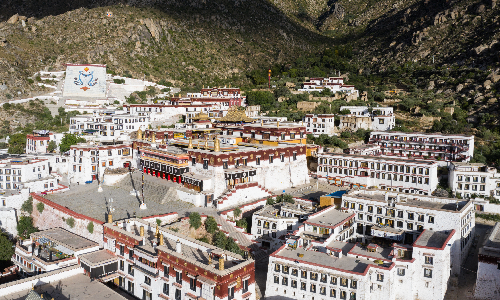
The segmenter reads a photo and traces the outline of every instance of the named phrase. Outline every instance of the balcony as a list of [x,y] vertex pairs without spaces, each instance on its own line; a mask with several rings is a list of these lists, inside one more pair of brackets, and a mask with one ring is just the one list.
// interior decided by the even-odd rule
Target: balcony
[[134,264],[135,264],[134,268],[138,269],[140,271],[149,273],[153,275],[154,276],[158,276],[159,272],[159,270],[148,265],[143,263],[136,259],[134,259]]

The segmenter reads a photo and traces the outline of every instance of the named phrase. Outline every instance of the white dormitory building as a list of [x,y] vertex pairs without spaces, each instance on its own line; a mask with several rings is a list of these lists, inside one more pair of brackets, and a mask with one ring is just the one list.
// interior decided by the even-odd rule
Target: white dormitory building
[[448,184],[451,190],[458,196],[466,198],[474,198],[473,196],[484,198],[489,197],[493,197],[500,200],[500,175],[494,167],[489,167],[480,163],[464,163],[456,162],[449,165]]
[[339,92],[349,95],[353,94],[359,97],[359,91],[355,89],[354,85],[348,85],[344,84],[344,79],[341,77],[328,77],[326,78],[311,78],[306,82],[303,83],[302,89],[297,90],[300,91],[311,92],[316,91],[320,92],[325,89],[329,89],[331,92],[335,93]]
[[371,187],[377,187],[383,189],[408,193],[430,195],[436,188],[438,184],[437,170],[438,166],[437,162],[415,160],[355,155],[348,154],[320,153],[318,156],[318,166],[317,171],[318,179],[342,186],[358,187],[362,188]]
[[39,159],[35,157],[31,158],[21,157],[7,157],[0,160],[0,190],[16,190],[29,189],[30,192],[47,192],[58,188],[58,179],[50,173],[49,160],[44,158]]
[[137,129],[145,130],[150,124],[150,120],[149,116],[142,116],[131,114],[115,114],[111,112],[109,113],[94,113],[91,115],[80,115],[71,118],[70,122],[69,131],[73,134],[79,134],[86,133],[100,136],[104,140],[112,140],[117,139],[122,134],[126,134],[139,130]]
[[150,104],[131,104],[127,105],[124,105],[124,110],[129,114],[149,118],[150,122],[167,122],[176,123],[179,119],[180,116],[186,116],[185,123],[190,123],[193,117],[200,113],[208,113],[211,109],[211,105],[198,105],[186,104],[182,105]]
[[104,176],[105,169],[127,168],[136,166],[132,157],[132,145],[129,143],[112,145],[82,144],[84,143],[75,145],[70,147],[68,162],[68,181],[72,184],[82,184],[96,180],[106,180]]
[[[460,263],[472,241],[463,234],[458,232],[460,227],[469,236],[473,236],[474,230],[473,204],[469,201],[462,201],[456,209],[455,199],[426,199],[420,196],[416,200],[414,195],[400,195],[399,201],[403,201],[411,198],[418,203],[404,203],[402,207],[394,199],[399,197],[393,192],[389,197],[390,201],[386,203],[384,191],[373,191],[382,199],[374,200],[374,195],[353,194],[349,195],[352,191],[343,196],[347,196],[349,209],[342,209],[346,212],[337,211],[332,206],[311,216],[296,233],[296,239],[289,239],[286,244],[270,256],[266,290],[266,298],[279,297],[286,299],[384,299],[404,300],[423,299],[443,299],[447,289],[450,276],[460,271]],[[424,228],[415,232],[416,240],[397,239],[396,230],[388,226],[361,232],[365,225],[359,226],[367,219],[359,220],[359,204],[363,210],[363,214],[367,214],[370,206],[376,211],[376,206],[382,207],[384,212],[394,210],[426,210]],[[431,214],[434,216],[433,223],[425,224]],[[355,209],[351,209],[351,203],[355,204]],[[363,194],[367,191],[355,191]],[[407,221],[404,215],[401,220]]]
[[[26,148],[26,154],[39,154],[48,153],[48,146],[51,141],[54,141],[58,146],[65,135],[62,133],[53,133],[46,130],[37,131],[27,135]],[[58,147],[54,150],[58,153]]]
[[296,199],[295,204],[283,202],[273,205],[266,205],[252,215],[252,230],[251,228],[252,239],[261,243],[262,247],[270,249],[278,249],[283,243],[286,235],[294,232],[310,214],[314,213],[311,203],[307,203],[307,201],[300,201]]
[[445,166],[450,162],[468,162],[473,157],[474,151],[474,135],[449,134],[429,133],[419,133],[391,132],[373,131],[370,135],[369,143],[382,146],[381,155],[385,156],[408,157],[409,155],[415,158],[431,160],[436,160],[440,165]]
[[304,116],[303,121],[306,126],[306,130],[307,134],[312,134],[316,137],[322,134],[330,135],[336,135],[335,130],[335,114],[322,114],[320,115],[308,114]]
[[395,116],[393,111],[393,107],[372,107],[370,112],[370,108],[366,106],[341,106],[340,109],[341,112],[345,110],[349,111],[349,113],[344,115],[339,115],[339,131],[356,131],[360,129],[382,131],[390,130],[395,127]]
[[478,266],[476,282],[475,286],[474,299],[496,299],[498,298],[500,283],[500,269],[499,265],[500,257],[500,223],[496,223],[485,239],[479,250],[478,257]]

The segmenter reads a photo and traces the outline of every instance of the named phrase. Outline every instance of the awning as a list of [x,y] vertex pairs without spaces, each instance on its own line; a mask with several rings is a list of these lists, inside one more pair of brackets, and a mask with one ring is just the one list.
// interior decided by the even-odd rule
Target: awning
[[110,274],[105,276],[100,279],[102,282],[106,282],[111,281],[121,276],[117,273],[112,273],[114,274]]
[[394,240],[398,241],[402,241],[403,239],[403,235],[404,231],[388,230],[385,228],[376,227],[372,227],[371,231],[371,235],[375,237],[380,237]]

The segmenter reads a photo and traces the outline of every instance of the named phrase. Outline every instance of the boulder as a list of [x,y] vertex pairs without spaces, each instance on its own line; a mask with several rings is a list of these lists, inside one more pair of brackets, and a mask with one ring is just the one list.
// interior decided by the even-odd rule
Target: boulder
[[484,89],[487,90],[491,89],[491,82],[490,80],[486,80],[483,85]]
[[8,19],[7,23],[12,24],[13,24],[17,23],[19,19],[19,15],[17,14],[16,14],[12,16]]
[[431,90],[434,89],[435,85],[434,81],[429,81],[429,83],[427,87],[427,90]]
[[458,86],[457,84],[456,91],[457,93],[461,91],[464,87],[463,84],[459,84]]

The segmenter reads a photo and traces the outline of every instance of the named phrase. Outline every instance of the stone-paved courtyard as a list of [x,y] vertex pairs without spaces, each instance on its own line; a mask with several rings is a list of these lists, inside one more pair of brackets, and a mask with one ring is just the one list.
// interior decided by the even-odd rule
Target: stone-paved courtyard
[[[107,202],[112,197],[113,219],[116,220],[135,216],[142,217],[177,212],[181,217],[185,216],[188,210],[213,215],[216,210],[204,208],[195,208],[192,204],[175,199],[164,199],[169,188],[174,187],[180,187],[180,185],[166,180],[154,177],[149,175],[145,175],[145,185],[144,192],[147,209],[143,210],[140,209],[141,173],[136,171],[125,178],[115,185],[111,186],[102,185],[103,192],[98,192],[98,184],[95,182],[91,184],[78,185],[72,184],[69,191],[63,193],[46,195],[45,198],[64,206],[78,213],[83,214],[101,221],[106,221],[107,209]],[[134,189],[138,191],[138,195],[130,195]]]

